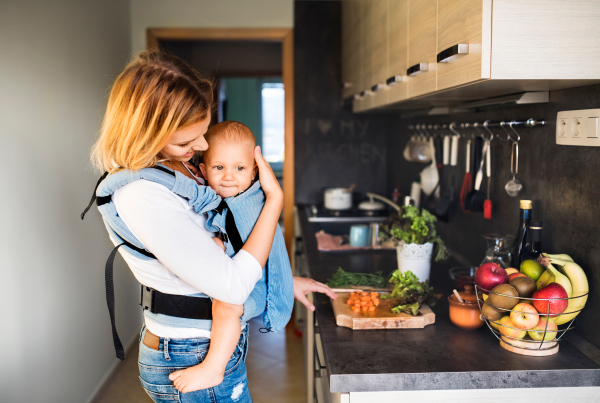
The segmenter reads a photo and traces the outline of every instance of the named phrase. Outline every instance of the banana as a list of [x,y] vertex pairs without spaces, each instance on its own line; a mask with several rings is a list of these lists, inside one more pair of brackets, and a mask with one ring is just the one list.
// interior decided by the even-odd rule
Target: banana
[[569,278],[560,272],[550,263],[551,264],[548,264],[547,268],[550,272],[555,278],[554,282],[560,284],[564,288],[567,293],[567,296],[570,298],[572,295],[572,291],[573,291],[571,282],[570,282]]
[[542,256],[550,258],[552,263],[559,263],[574,262],[574,261],[569,255],[565,254],[551,254],[543,253]]
[[588,297],[589,287],[588,281],[584,271],[579,265],[574,262],[567,262],[560,269],[569,279],[572,285],[572,295],[569,297],[580,297],[576,298],[570,299],[565,313],[555,318],[555,322],[559,325],[567,323],[577,316],[582,308],[584,307]]
[[549,284],[553,282],[555,282],[555,278],[551,273],[549,270],[545,270],[536,282],[537,287],[537,291],[545,287]]

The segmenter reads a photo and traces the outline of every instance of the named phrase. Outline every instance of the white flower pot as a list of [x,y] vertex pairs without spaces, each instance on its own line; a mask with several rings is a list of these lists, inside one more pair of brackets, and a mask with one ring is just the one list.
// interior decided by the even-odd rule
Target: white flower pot
[[433,243],[417,244],[411,243],[413,244],[402,244],[397,247],[398,269],[402,272],[410,271],[418,277],[420,281],[424,281],[429,280],[432,253],[433,251]]

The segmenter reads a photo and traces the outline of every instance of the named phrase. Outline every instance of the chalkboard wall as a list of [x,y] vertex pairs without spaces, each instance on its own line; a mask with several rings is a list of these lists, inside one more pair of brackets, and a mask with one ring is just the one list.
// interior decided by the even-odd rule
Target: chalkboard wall
[[[398,113],[353,115],[348,108],[340,105],[340,2],[316,2],[304,1],[295,3],[295,58],[296,203],[313,203],[322,200],[321,188],[325,186],[347,186],[356,181],[358,189],[380,192],[389,196],[397,181],[401,181],[401,193],[409,194],[411,182],[426,165],[403,160],[402,152],[411,134],[408,125],[419,123],[437,123],[536,119],[545,119],[547,123],[544,127],[516,129],[521,133],[519,179],[525,186],[519,197],[509,197],[503,187],[510,178],[510,146],[495,139],[492,144],[493,184],[491,194],[494,208],[492,220],[486,220],[481,213],[464,214],[456,204],[448,222],[440,222],[438,226],[441,236],[459,258],[473,265],[479,265],[487,249],[482,235],[487,233],[514,234],[517,230],[520,199],[533,199],[533,219],[544,221],[542,248],[550,253],[568,253],[587,271],[591,292],[576,331],[600,348],[600,322],[596,320],[600,310],[600,218],[600,147],[557,146],[555,139],[555,119],[558,111],[565,110],[600,108],[600,85],[589,86],[551,92],[549,103],[526,106],[522,105],[417,119],[400,119]],[[463,183],[464,164],[459,163],[456,187]],[[462,161],[465,145],[462,141],[458,159]]]

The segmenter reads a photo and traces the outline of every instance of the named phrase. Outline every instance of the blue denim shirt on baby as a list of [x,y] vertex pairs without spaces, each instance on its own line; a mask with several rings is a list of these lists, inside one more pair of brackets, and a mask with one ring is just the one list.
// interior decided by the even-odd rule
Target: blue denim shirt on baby
[[[124,170],[100,178],[95,193],[97,204],[110,237],[118,245],[113,251],[106,266],[106,282],[107,300],[113,331],[113,339],[118,358],[124,360],[124,351],[116,331],[114,319],[114,293],[112,287],[112,262],[119,246],[127,247],[132,254],[141,259],[155,259],[154,255],[134,236],[117,213],[115,205],[111,200],[112,194],[119,188],[136,180],[145,179],[165,186],[172,192],[186,199],[191,207],[199,214],[207,213],[208,217],[206,229],[212,232],[220,232],[225,235],[226,253],[230,256],[235,255],[243,243],[249,236],[263,208],[265,197],[259,182],[254,183],[249,189],[237,196],[228,198],[224,201],[209,187],[198,185],[195,181],[176,171],[171,170],[161,165],[151,168],[146,168],[135,172]],[[293,306],[293,282],[290,264],[281,230],[277,227],[275,236],[263,275],[244,304],[244,314],[240,320],[245,321],[264,312],[263,322],[266,329],[271,332],[281,330],[289,320]],[[205,319],[190,319],[189,316],[177,317],[152,312],[152,304],[141,304],[151,310],[144,310],[144,314],[168,326],[210,329],[212,321]],[[195,298],[208,297],[204,294],[192,294],[190,298],[160,294],[167,297],[167,303],[173,305],[192,300],[204,302]],[[87,211],[81,215],[82,219]]]

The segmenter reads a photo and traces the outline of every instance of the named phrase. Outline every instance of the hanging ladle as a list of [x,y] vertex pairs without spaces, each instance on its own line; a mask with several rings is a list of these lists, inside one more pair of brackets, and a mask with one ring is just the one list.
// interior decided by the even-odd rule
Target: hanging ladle
[[520,139],[520,136],[512,126],[514,121],[509,123],[509,126],[516,135],[517,139],[513,139],[509,132],[504,127],[505,123],[501,121],[501,127],[507,132],[508,138],[512,141],[511,150],[511,174],[513,175],[512,179],[507,182],[505,186],[505,189],[508,195],[512,197],[516,197],[519,194],[523,187],[522,183],[516,179],[516,175],[518,172],[518,162],[519,154],[518,143]]

